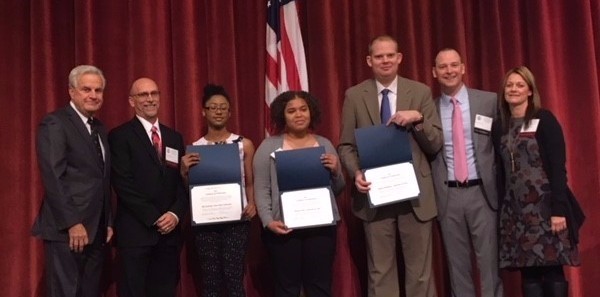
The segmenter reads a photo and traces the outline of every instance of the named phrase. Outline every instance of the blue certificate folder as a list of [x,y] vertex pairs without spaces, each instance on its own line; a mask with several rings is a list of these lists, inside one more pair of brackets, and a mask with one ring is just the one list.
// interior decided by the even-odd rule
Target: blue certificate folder
[[383,125],[372,126],[363,128],[359,128],[355,130],[355,135],[360,165],[362,169],[370,169],[395,164],[403,163],[412,161],[412,155],[408,133],[405,128],[393,124],[389,126]]
[[278,186],[280,192],[314,188],[326,187],[330,187],[330,172],[321,164],[320,156],[326,152],[323,146],[291,150],[275,151],[275,158]]
[[188,177],[190,186],[201,185],[223,184],[228,183],[241,183],[242,178],[238,143],[231,144],[215,145],[200,145],[196,146],[190,145],[185,149],[187,153],[195,152],[200,154],[200,162],[190,168]]
[[[187,154],[194,152],[200,154],[200,162],[194,166],[190,167],[188,175],[192,216],[192,226],[221,223],[241,220],[241,215],[243,204],[243,198],[241,194],[242,181],[241,163],[239,152],[239,147],[237,143],[231,144],[205,145],[194,146],[189,144],[186,149]],[[227,184],[238,184],[240,188],[239,209],[227,209],[229,217],[219,211],[217,211],[209,215],[202,211],[198,212],[202,219],[195,220],[192,192],[195,187],[199,187],[217,185],[225,185]],[[216,204],[214,201],[202,210],[218,208],[220,204]],[[200,201],[205,201],[203,196],[199,196]],[[230,211],[235,212],[235,216],[231,215]],[[233,206],[238,206],[236,202]]]
[[[275,159],[278,184],[280,195],[283,218],[284,223],[290,227],[296,229],[307,228],[335,224],[332,211],[330,181],[330,173],[323,165],[320,158],[325,152],[325,148],[321,146],[308,148],[280,151],[275,151]],[[324,188],[328,189],[323,193],[329,193],[325,196],[311,197],[303,197],[306,193],[316,189],[322,189]],[[318,199],[319,205],[311,204],[309,208],[305,203],[295,203],[306,198],[313,199]],[[299,195],[295,195],[292,193],[303,193]],[[294,205],[300,207],[295,209]]]

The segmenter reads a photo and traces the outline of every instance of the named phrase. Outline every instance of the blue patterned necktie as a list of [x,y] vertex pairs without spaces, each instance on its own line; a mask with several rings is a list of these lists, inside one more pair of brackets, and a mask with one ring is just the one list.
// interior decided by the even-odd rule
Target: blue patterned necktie
[[389,120],[391,116],[391,113],[389,101],[388,94],[391,91],[388,89],[384,89],[380,92],[382,93],[382,97],[380,113],[381,120],[382,124],[386,124]]

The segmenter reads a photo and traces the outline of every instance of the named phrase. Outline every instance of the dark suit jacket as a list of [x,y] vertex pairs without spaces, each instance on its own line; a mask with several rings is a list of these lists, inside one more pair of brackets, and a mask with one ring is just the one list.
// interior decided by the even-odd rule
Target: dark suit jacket
[[[467,89],[469,100],[471,124],[471,133],[473,141],[476,168],[478,176],[482,179],[483,185],[483,189],[486,200],[491,209],[498,210],[498,202],[496,182],[496,169],[491,130],[486,133],[476,132],[474,128],[476,115],[481,115],[496,119],[497,117],[497,102],[495,93],[487,92],[474,89]],[[432,167],[438,210],[440,218],[444,216],[447,208],[447,198],[448,188],[445,183],[448,179],[446,157],[443,146],[432,163]],[[436,102],[437,111],[440,115],[440,98]]]
[[[432,219],[437,213],[431,176],[431,171],[428,156],[433,156],[441,147],[443,143],[441,131],[441,124],[434,105],[429,87],[421,83],[404,78],[398,76],[397,104],[397,110],[416,110],[422,113],[424,117],[423,129],[419,131],[413,130],[410,136],[413,162],[420,190],[419,198],[411,201],[414,212],[418,219],[424,221]],[[374,79],[369,79],[348,89],[345,95],[340,141],[338,151],[342,162],[353,180],[355,176],[355,171],[361,168],[358,160],[354,130],[358,128],[381,124],[376,83]],[[352,189],[353,202],[352,207],[355,216],[367,221],[373,220],[378,208],[370,208],[366,195],[358,192],[354,185]]]
[[69,242],[68,229],[75,224],[82,223],[87,231],[90,243],[94,241],[103,209],[105,212],[103,226],[111,226],[110,201],[110,151],[104,126],[98,120],[98,130],[105,152],[105,164],[103,172],[100,161],[97,157],[97,151],[90,134],[82,120],[74,109],[69,105],[46,116],[39,125],[36,145],[38,162],[44,187],[45,194],[43,202],[32,229],[32,234],[45,240]]
[[[118,197],[117,210],[115,221],[116,246],[127,247],[155,245],[162,236],[168,243],[177,244],[181,242],[181,225],[188,208],[187,194],[179,170],[179,164],[171,164],[159,159],[147,133],[139,120],[135,117],[131,120],[110,131],[109,138],[113,160],[112,167],[112,185]],[[178,156],[180,160],[184,152],[183,136],[174,130],[161,124],[160,127],[163,152],[169,147],[178,151]],[[171,211],[179,217],[180,223],[175,230],[164,236],[159,233],[154,225],[158,218],[167,211]]]

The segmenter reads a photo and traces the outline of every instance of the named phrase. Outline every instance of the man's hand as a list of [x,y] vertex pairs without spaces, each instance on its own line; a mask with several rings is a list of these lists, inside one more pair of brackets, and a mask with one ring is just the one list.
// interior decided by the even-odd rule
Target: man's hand
[[387,125],[391,125],[389,124],[394,123],[397,125],[405,127],[410,124],[421,121],[423,119],[423,115],[418,111],[414,110],[401,110],[403,111],[398,111],[394,114],[393,114],[389,120],[386,124]]
[[114,234],[113,228],[109,226],[108,228],[107,226],[107,232],[106,243],[109,243],[112,238]]
[[358,191],[366,194],[370,189],[370,185],[371,183],[365,180],[363,172],[359,170],[358,169],[355,173],[355,185]]
[[69,234],[69,244],[70,250],[78,253],[82,252],[84,248],[89,242],[88,234],[83,224],[79,223],[69,228],[68,232]]
[[157,226],[159,232],[164,235],[170,233],[176,227],[178,223],[178,219],[170,212],[166,212],[158,219],[155,225]]

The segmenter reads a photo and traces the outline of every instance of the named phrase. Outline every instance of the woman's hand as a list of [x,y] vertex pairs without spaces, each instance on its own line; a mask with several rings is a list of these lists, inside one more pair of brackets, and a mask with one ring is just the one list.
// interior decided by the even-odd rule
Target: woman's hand
[[341,173],[340,163],[338,158],[335,154],[326,153],[321,155],[321,162],[325,168],[326,167],[333,175],[337,175]]
[[242,215],[245,218],[249,220],[253,218],[256,214],[257,213],[256,206],[254,203],[248,203],[244,209]]
[[566,218],[564,217],[555,216],[551,216],[551,229],[553,234],[557,234],[567,228]]
[[289,233],[293,230],[292,229],[288,229],[281,221],[271,221],[267,226],[268,229],[274,233],[278,235],[284,235]]
[[181,158],[180,174],[185,178],[187,177],[189,172],[189,168],[199,163],[200,159],[200,155],[197,153],[188,153]]

